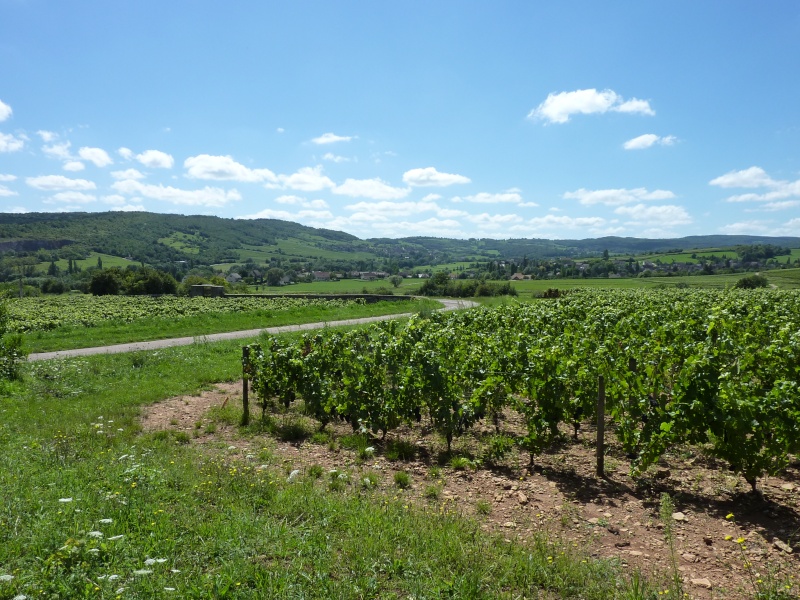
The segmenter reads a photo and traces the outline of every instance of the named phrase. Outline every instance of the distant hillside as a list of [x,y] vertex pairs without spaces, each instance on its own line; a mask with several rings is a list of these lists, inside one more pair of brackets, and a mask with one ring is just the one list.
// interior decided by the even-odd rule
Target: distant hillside
[[606,250],[613,255],[729,247],[741,244],[767,243],[800,249],[800,237],[733,236],[715,235],[667,239],[648,239],[613,237],[579,240],[513,239],[454,239],[423,237],[361,239],[343,232],[308,227],[295,223],[273,219],[239,220],[208,216],[191,216],[133,212],[107,212],[103,213],[37,213],[0,215],[0,253],[49,251],[85,253],[89,251],[133,259],[138,262],[156,265],[184,261],[199,265],[229,264],[251,260],[259,264],[279,259],[285,263],[335,269],[349,268],[373,269],[394,265],[402,268],[465,261],[470,262],[527,258],[582,257],[600,255]]

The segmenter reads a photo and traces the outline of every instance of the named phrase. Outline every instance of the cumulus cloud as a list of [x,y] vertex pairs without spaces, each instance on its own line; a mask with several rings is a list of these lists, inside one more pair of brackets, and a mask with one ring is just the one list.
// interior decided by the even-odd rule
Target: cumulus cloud
[[[473,195],[461,197],[453,197],[452,201],[457,203],[464,202],[493,204],[504,203],[511,203],[520,204],[523,199],[518,190],[514,189],[499,193],[487,193],[483,192]],[[536,204],[526,204],[530,206]]]
[[749,188],[770,187],[777,184],[761,167],[754,166],[743,170],[729,172],[710,181],[708,184],[725,188]]
[[127,179],[134,180],[139,180],[145,178],[145,175],[136,169],[131,168],[124,170],[111,172],[112,177],[117,180],[123,180]]
[[15,181],[17,178],[17,176],[12,174],[0,174],[0,181],[7,182],[11,181]]
[[324,154],[322,158],[327,161],[337,163],[348,162],[352,159],[346,157],[340,156],[329,152]]
[[91,162],[96,166],[101,168],[113,164],[113,161],[107,153],[102,148],[86,147],[81,147],[78,152],[78,156],[83,160]]
[[721,227],[720,231],[726,234],[737,235],[764,235],[770,233],[770,227],[768,222],[756,220],[748,221],[732,223]]
[[27,177],[26,182],[29,186],[39,190],[52,191],[70,190],[75,191],[79,191],[92,190],[96,189],[96,184],[91,181],[83,179],[73,179],[60,175],[46,175],[48,176]]
[[18,193],[10,189],[6,186],[4,185],[0,185],[0,197],[7,197],[16,196],[19,194]]
[[693,222],[691,217],[683,207],[675,205],[663,205],[657,206],[641,204],[631,206],[620,206],[614,210],[615,214],[628,218],[631,225],[642,225],[646,226],[661,225],[671,226],[678,225],[689,224]]
[[351,211],[359,213],[367,213],[392,218],[400,216],[407,216],[424,212],[437,211],[439,208],[437,204],[433,202],[400,202],[383,201],[379,202],[361,202],[345,206],[345,209]]
[[132,150],[126,147],[120,147],[117,151],[117,152],[123,159],[127,160],[131,160],[134,156]]
[[62,168],[67,171],[74,172],[81,171],[85,169],[85,165],[81,161],[71,160],[66,162],[65,162]]
[[393,187],[379,178],[359,180],[348,178],[343,184],[333,188],[333,194],[342,195],[353,197],[364,197],[377,200],[389,200],[402,199],[410,193],[410,188],[397,188]]
[[406,171],[403,175],[403,181],[408,185],[414,187],[444,187],[456,184],[464,184],[472,182],[469,178],[461,175],[438,172],[434,167],[427,167],[425,168],[417,168]]
[[250,182],[277,181],[275,174],[267,168],[251,169],[237,162],[230,156],[214,156],[206,154],[195,156],[185,159],[184,166],[187,170],[187,176],[191,178],[209,180],[226,180],[244,182]]
[[318,191],[335,187],[335,183],[329,178],[322,174],[322,166],[315,167],[304,167],[299,169],[296,173],[289,175],[279,175],[278,180],[282,186],[290,189],[302,191]]
[[[51,201],[63,203],[81,204],[90,203],[96,201],[96,196],[92,194],[87,194],[83,192],[75,191],[66,191],[62,192],[59,192],[53,195],[50,199]],[[47,203],[51,202],[45,201]]]
[[74,158],[70,151],[71,143],[68,141],[58,143],[54,143],[42,146],[42,150],[46,155],[56,159],[68,161]]
[[170,186],[145,184],[135,180],[122,180],[115,183],[110,187],[121,194],[138,195],[151,199],[180,205],[219,207],[224,206],[230,202],[241,200],[241,196],[237,190],[225,190],[213,187],[206,187],[196,190],[186,190]]
[[136,160],[146,167],[153,168],[163,168],[167,169],[172,168],[174,161],[172,156],[159,150],[148,150],[135,156]]
[[53,132],[45,130],[39,130],[35,133],[40,136],[41,140],[46,143],[50,143],[57,139],[58,135]]
[[11,134],[5,134],[0,131],[0,152],[15,152],[21,150],[24,146],[25,142],[25,138],[21,136],[17,137]]
[[271,209],[265,209],[255,214],[237,217],[237,219],[279,219],[288,221],[301,222],[328,221],[334,217],[329,211],[309,210],[303,210],[293,213],[288,211]]
[[13,111],[11,107],[7,104],[0,100],[0,122],[4,121],[11,117]]
[[645,188],[624,189],[626,188],[597,190],[589,190],[582,188],[575,191],[563,193],[563,199],[575,199],[584,205],[592,205],[601,204],[609,206],[615,206],[644,201],[659,200],[667,200],[676,197],[673,192],[666,190],[659,190],[649,191]]
[[340,136],[330,132],[329,132],[322,135],[311,140],[315,144],[322,145],[340,142],[347,142],[352,140],[354,136]]
[[711,180],[709,184],[725,188],[761,188],[765,190],[760,193],[753,192],[735,195],[725,198],[729,202],[767,202],[765,206],[761,207],[762,210],[778,210],[794,207],[787,199],[800,198],[800,180],[790,181],[772,179],[763,169],[754,166],[740,171],[733,171]]
[[320,199],[308,200],[305,198],[299,196],[289,195],[284,195],[275,199],[275,202],[282,204],[293,205],[318,210],[327,209],[329,206],[325,200]]
[[675,144],[677,140],[677,137],[671,135],[662,137],[655,134],[645,134],[627,141],[623,145],[624,149],[629,150],[645,149],[657,145],[670,146]]
[[650,106],[648,101],[635,98],[626,101],[613,90],[607,89],[600,92],[593,88],[568,92],[550,93],[545,100],[528,114],[528,120],[541,120],[551,123],[565,123],[569,121],[571,116],[575,114],[600,114],[608,112],[635,113],[653,116],[655,112]]

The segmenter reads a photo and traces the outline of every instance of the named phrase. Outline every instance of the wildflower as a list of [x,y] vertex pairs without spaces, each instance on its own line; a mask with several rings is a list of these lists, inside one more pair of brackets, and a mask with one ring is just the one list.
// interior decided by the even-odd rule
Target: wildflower
[[0,581],[5,582],[6,582],[10,581],[14,579],[14,576],[9,574],[2,574],[4,575],[0,575]]
[[726,535],[724,539],[727,541],[729,541],[733,539],[732,536],[733,535]]
[[61,498],[57,501],[60,503],[69,503],[73,501],[73,498],[69,497],[67,498]]
[[734,514],[732,513],[728,513],[725,518],[726,520],[730,520],[734,518]]
[[109,538],[107,539],[110,541],[114,541],[122,539],[125,536],[121,535],[117,535]]
[[745,541],[746,540],[742,537],[740,537],[735,541],[739,544],[743,544]]
[[94,538],[101,538],[103,537],[103,533],[99,531],[91,531],[87,533],[87,536]]
[[153,573],[154,572],[150,569],[139,569],[133,571],[133,574],[138,576],[141,575],[148,575]]
[[99,523],[104,524],[109,524],[113,523],[113,519],[109,518],[104,518],[99,520]]

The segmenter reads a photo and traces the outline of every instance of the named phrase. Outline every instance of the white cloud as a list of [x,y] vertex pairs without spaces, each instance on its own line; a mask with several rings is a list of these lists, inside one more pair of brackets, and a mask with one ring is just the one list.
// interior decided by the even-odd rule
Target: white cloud
[[470,179],[462,175],[445,173],[438,172],[434,167],[428,167],[424,168],[417,168],[406,171],[403,175],[403,181],[408,185],[415,187],[444,187],[456,184],[462,184],[471,183]]
[[336,163],[349,162],[352,160],[346,157],[340,156],[329,152],[324,154],[322,158],[324,160]]
[[69,190],[78,191],[92,190],[97,188],[94,182],[83,179],[73,179],[60,175],[48,175],[46,176],[30,177],[26,178],[26,183],[31,187],[42,190],[49,191]]
[[0,174],[0,181],[8,182],[10,181],[14,181],[18,178],[17,177],[16,175],[8,174]]
[[107,153],[102,148],[88,147],[81,147],[78,152],[78,156],[83,160],[91,162],[96,166],[101,168],[113,164],[113,161]]
[[13,152],[21,150],[24,146],[26,140],[22,137],[16,137],[11,134],[5,134],[0,132],[0,152]]
[[12,108],[1,100],[0,101],[0,122],[7,120],[12,114]]
[[352,179],[348,178],[342,185],[337,186],[332,190],[334,194],[355,197],[364,197],[377,200],[389,200],[402,199],[410,193],[410,188],[396,188],[391,186],[379,178],[360,180]]
[[133,157],[133,151],[126,147],[120,147],[117,151],[117,152],[123,159],[127,160],[131,160]]
[[754,166],[740,171],[732,171],[724,175],[718,177],[710,181],[709,184],[725,188],[748,188],[771,187],[778,183],[768,176],[762,168]]
[[519,223],[523,221],[521,217],[515,214],[499,214],[491,215],[487,213],[482,213],[475,215],[468,215],[464,218],[470,222],[477,225],[481,229],[498,229],[502,227],[507,227],[511,223]]
[[12,207],[5,211],[6,212],[13,214],[25,214],[29,212],[31,212],[27,209],[28,208],[16,206],[18,207]]
[[392,218],[400,216],[407,216],[423,212],[438,211],[439,208],[437,204],[432,202],[398,202],[383,201],[379,202],[361,202],[345,206],[345,209],[351,211],[358,213],[363,213]]
[[301,168],[295,173],[291,175],[279,175],[278,179],[283,186],[291,189],[303,191],[318,191],[335,187],[335,183],[329,178],[322,174],[322,166],[315,167],[305,167]]
[[677,137],[671,135],[662,137],[655,134],[645,134],[627,141],[623,145],[624,149],[629,150],[645,149],[657,144],[660,145],[669,146],[674,145],[677,140]]
[[767,212],[779,211],[794,208],[800,207],[800,200],[784,200],[786,201],[772,202],[768,202],[755,209],[746,210],[746,212],[764,211]]
[[16,196],[19,194],[18,193],[14,191],[3,185],[0,185],[0,197],[7,197]]
[[282,204],[292,205],[319,210],[330,208],[328,204],[325,200],[319,199],[312,200],[310,201],[300,196],[288,195],[284,195],[275,199],[275,202]]
[[46,143],[52,142],[58,138],[57,134],[53,132],[45,130],[39,130],[35,133],[40,136],[41,140]]
[[184,166],[187,170],[187,177],[206,180],[227,180],[243,182],[251,182],[276,181],[277,179],[274,173],[268,169],[251,169],[237,162],[230,156],[214,156],[206,154],[195,156],[185,159]]
[[769,204],[761,209],[778,210],[791,207],[785,200],[795,198],[800,198],[800,180],[790,181],[772,179],[761,167],[750,167],[750,168],[738,171],[733,171],[709,181],[710,185],[726,188],[738,187],[743,188],[766,188],[767,192],[759,193],[753,192],[735,195],[726,198],[726,202],[765,202]]
[[347,142],[352,140],[354,138],[351,136],[339,136],[329,132],[322,135],[311,140],[315,144],[321,145],[342,142]]
[[71,143],[67,141],[60,143],[53,143],[42,147],[43,152],[50,157],[62,160],[72,160],[73,157],[69,149],[70,149]]
[[645,188],[621,189],[587,190],[582,188],[572,192],[567,192],[562,195],[563,199],[577,199],[582,205],[590,205],[603,204],[609,206],[615,206],[637,202],[655,200],[665,200],[675,198],[675,194],[667,190],[659,190],[649,191]]
[[485,203],[489,204],[506,203],[513,203],[518,204],[522,202],[522,197],[518,190],[514,189],[501,193],[487,193],[483,192],[473,195],[461,197],[456,197],[452,198],[453,202],[458,203],[464,201],[474,203]]
[[85,165],[80,161],[71,160],[66,162],[65,162],[62,168],[67,171],[74,172],[81,171],[85,169]]
[[629,224],[650,226],[655,225],[663,225],[670,226],[688,224],[693,222],[690,216],[683,207],[675,205],[667,205],[655,206],[642,204],[638,204],[633,206],[620,206],[613,211],[617,214],[630,219]]
[[607,89],[600,92],[593,88],[568,92],[552,93],[537,107],[528,114],[528,119],[535,120],[543,120],[553,123],[565,123],[569,121],[571,116],[575,114],[590,114],[611,112],[634,113],[649,115],[654,115],[655,111],[650,106],[648,101],[634,98],[626,101],[613,90]]
[[143,205],[139,204],[136,205],[132,204],[124,204],[126,205],[115,206],[111,208],[112,211],[125,212],[132,212],[134,211],[139,212],[143,212],[147,210]]
[[139,195],[150,199],[168,202],[173,204],[180,205],[217,207],[225,206],[228,202],[241,200],[241,196],[237,190],[225,190],[218,188],[206,187],[196,190],[186,190],[170,186],[146,184],[133,180],[124,180],[113,183],[111,188],[120,193],[131,195]]
[[[65,191],[54,194],[51,198],[51,201],[68,203],[81,204],[90,203],[96,201],[96,196],[91,194],[87,194],[83,192],[75,191]],[[48,203],[50,202],[44,201]]]
[[172,168],[174,161],[173,156],[158,150],[148,150],[135,156],[136,160],[146,167],[153,168]]
[[125,197],[117,194],[113,194],[111,195],[107,195],[102,197],[101,199],[104,203],[116,206],[120,206],[125,204],[129,201]]
[[282,127],[278,127],[276,130],[277,133],[281,134],[285,132],[285,129]]
[[770,233],[769,222],[755,220],[753,221],[738,222],[726,225],[720,228],[720,231],[726,234],[737,235],[747,234],[752,235],[761,235]]
[[145,178],[145,175],[136,169],[131,168],[124,170],[111,172],[111,175],[114,179],[119,180],[129,179],[134,180],[139,180]]
[[553,228],[553,227],[573,229],[578,228],[597,227],[601,227],[605,225],[607,221],[601,217],[572,217],[565,215],[559,215],[549,214],[542,217],[536,217],[529,219],[526,223],[536,229]]
[[279,219],[288,221],[301,222],[315,221],[320,220],[327,221],[333,218],[333,215],[328,211],[303,210],[293,213],[288,211],[269,209],[265,209],[255,214],[237,217],[237,219]]
[[439,194],[434,193],[430,193],[423,197],[422,201],[435,201],[440,199],[443,197]]

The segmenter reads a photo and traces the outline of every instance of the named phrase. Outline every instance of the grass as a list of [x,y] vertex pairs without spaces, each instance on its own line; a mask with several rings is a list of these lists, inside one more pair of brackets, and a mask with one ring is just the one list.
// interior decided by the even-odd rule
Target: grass
[[43,352],[181,337],[197,337],[209,334],[314,322],[323,322],[407,312],[414,312],[442,305],[429,300],[415,301],[383,302],[364,305],[352,304],[336,307],[307,307],[284,311],[250,313],[204,314],[176,320],[154,319],[143,319],[130,324],[110,322],[94,327],[62,327],[49,331],[40,331],[24,334],[25,349],[30,352]]
[[656,591],[646,588],[632,596],[631,582],[618,565],[573,554],[542,536],[524,544],[483,533],[477,523],[426,505],[418,508],[381,494],[363,494],[360,480],[343,471],[324,476],[319,467],[310,467],[306,476],[287,478],[286,466],[276,463],[264,440],[246,428],[239,433],[252,439],[253,451],[205,453],[171,433],[141,435],[137,419],[142,406],[176,395],[187,394],[240,376],[240,341],[178,347],[146,354],[145,360],[122,354],[25,364],[25,381],[5,386],[0,395],[0,487],[3,491],[0,519],[0,598],[164,597],[189,598],[387,598],[426,597],[490,598],[505,597],[656,598]]

